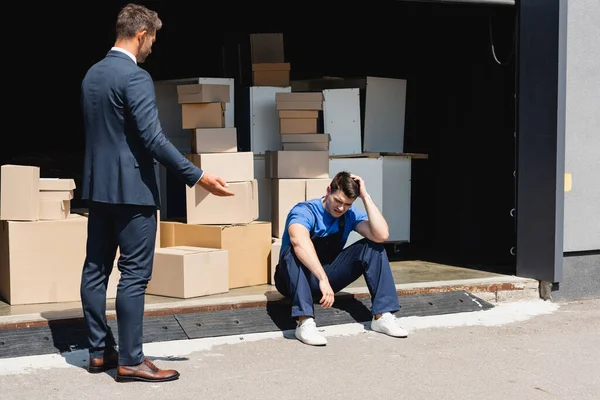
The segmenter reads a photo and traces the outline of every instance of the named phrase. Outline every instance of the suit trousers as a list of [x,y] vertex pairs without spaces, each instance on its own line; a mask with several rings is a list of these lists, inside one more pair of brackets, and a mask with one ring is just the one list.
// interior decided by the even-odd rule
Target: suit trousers
[[115,345],[115,339],[106,322],[106,294],[108,281],[113,268],[117,247],[121,251],[117,264],[121,275],[117,288],[116,307],[118,334],[119,365],[137,365],[143,361],[143,321],[146,287],[152,276],[157,226],[157,208],[152,206],[121,205],[92,202],[89,209],[88,231],[86,257],[82,272],[81,287],[81,298],[90,349],[90,357],[94,358],[103,356],[104,352]]
[[[332,263],[323,266],[332,290],[337,293],[355,281],[362,275],[365,279],[372,301],[372,315],[387,312],[394,313],[400,309],[399,301],[389,261],[384,246],[366,239],[362,239],[343,249]],[[314,317],[314,302],[320,300],[322,296],[316,276],[297,258],[291,245],[281,250],[281,255],[274,277],[277,290],[292,301],[292,317],[307,316]]]

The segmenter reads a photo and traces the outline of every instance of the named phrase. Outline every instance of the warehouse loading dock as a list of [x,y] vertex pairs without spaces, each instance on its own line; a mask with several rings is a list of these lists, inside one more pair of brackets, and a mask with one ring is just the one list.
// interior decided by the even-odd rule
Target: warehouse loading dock
[[[405,147],[407,152],[427,155],[427,159],[414,160],[412,173],[411,242],[390,246],[390,257],[399,260],[422,260],[510,274],[515,273],[515,133],[515,84],[514,43],[516,15],[513,7],[471,5],[379,2],[364,15],[379,16],[376,30],[349,28],[327,32],[313,30],[288,32],[283,25],[275,27],[265,23],[248,26],[248,32],[282,32],[286,40],[286,57],[291,65],[290,75],[293,81],[325,77],[357,78],[369,76],[402,78],[407,80]],[[175,8],[164,2],[151,2],[167,23],[146,66],[157,81],[193,77],[232,77],[231,43],[237,43],[245,34],[227,35],[223,32],[199,32],[192,20],[199,15],[191,9]],[[81,143],[73,141],[75,151],[68,175],[76,178],[79,173],[77,150],[81,151]],[[103,50],[95,49],[84,68],[101,57]],[[35,150],[21,156],[21,160],[34,160]],[[189,37],[201,36],[190,49]],[[55,165],[53,174],[66,169]],[[169,19],[177,29],[168,30]],[[110,46],[110,40],[102,39],[105,47]],[[57,157],[48,157],[50,166]],[[321,14],[334,15],[323,8]],[[14,160],[20,157],[13,153],[9,157]],[[74,122],[72,132],[80,129]]]

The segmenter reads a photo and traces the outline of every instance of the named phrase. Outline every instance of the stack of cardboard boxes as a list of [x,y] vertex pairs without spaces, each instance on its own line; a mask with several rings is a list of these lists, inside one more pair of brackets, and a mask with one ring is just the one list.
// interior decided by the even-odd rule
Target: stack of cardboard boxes
[[250,35],[250,39],[252,70],[252,86],[290,87],[290,63],[284,62],[284,54],[283,33],[258,33]]
[[330,181],[329,170],[329,153],[328,149],[329,135],[319,133],[318,124],[319,112],[323,107],[323,97],[321,92],[311,93],[299,92],[295,93],[276,93],[276,100],[283,150],[266,152],[266,177],[271,179],[272,195],[271,211],[272,233],[273,237],[270,280],[273,284],[273,276],[285,227],[286,218],[290,210],[298,203],[323,196]]
[[245,224],[256,220],[258,211],[257,183],[254,177],[253,152],[238,152],[236,128],[225,128],[224,113],[226,106],[230,101],[229,85],[203,84],[178,85],[178,101],[182,106],[182,120],[184,129],[191,129],[190,136],[191,152],[185,156],[197,166],[207,172],[218,176],[228,182],[230,190],[234,192],[236,196],[223,198],[212,195],[198,184],[193,188],[187,188],[186,199],[187,222],[191,224]]
[[[11,165],[2,165],[0,176],[0,296],[11,305],[80,301],[81,272],[85,259],[87,235],[87,217],[70,213],[70,203],[74,196],[75,184],[74,179],[54,179],[40,178],[40,168],[35,166]],[[119,274],[112,273],[109,282],[107,297],[115,298]]]
[[323,96],[322,92],[295,92],[291,93],[276,93],[276,108],[277,108],[282,147],[283,151],[329,151],[330,135],[319,132],[319,115],[323,108]]
[[223,117],[226,105],[230,100],[228,85],[194,84],[178,86],[178,101],[182,106],[183,129],[190,129],[191,151],[185,155],[191,161],[206,172],[223,178],[229,184],[229,188],[235,195],[231,197],[218,197],[198,185],[192,188],[186,187],[186,211],[187,217],[185,221],[161,221],[161,248],[156,252],[153,278],[146,293],[171,297],[186,298],[227,292],[230,289],[267,283],[268,259],[271,241],[270,234],[270,223],[258,221],[258,183],[254,176],[254,161],[253,152],[238,152],[236,128],[225,128]]

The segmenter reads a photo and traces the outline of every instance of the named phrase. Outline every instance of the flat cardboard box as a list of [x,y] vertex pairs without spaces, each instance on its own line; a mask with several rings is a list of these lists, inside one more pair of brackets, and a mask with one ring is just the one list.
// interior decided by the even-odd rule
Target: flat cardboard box
[[317,133],[315,134],[290,134],[282,135],[281,138],[283,151],[328,151],[330,142],[330,134]]
[[182,114],[182,128],[185,129],[208,128],[225,128],[225,115],[226,103],[190,103],[188,104],[181,104]]
[[229,85],[213,84],[188,84],[186,85],[177,85],[178,101],[179,104],[195,103],[230,103],[230,89]]
[[191,145],[191,153],[199,154],[204,153],[213,153],[234,152],[238,152],[237,139],[237,129],[233,127],[231,128],[201,128],[195,129],[190,133]]
[[[40,178],[40,200],[72,200],[74,197],[74,190],[76,189],[76,185],[74,179],[52,178]],[[50,204],[46,204],[47,208]],[[40,217],[40,219],[46,219],[41,217]]]
[[276,93],[276,110],[323,110],[323,102],[324,98],[322,92],[287,92],[283,93]]
[[266,178],[291,179],[308,179],[329,178],[329,151],[266,151],[265,155],[266,167]]
[[329,151],[329,143],[325,143],[311,142],[304,143],[298,142],[300,143],[282,143],[282,150],[285,151]]
[[196,185],[192,188],[186,187],[186,200],[187,224],[246,224],[256,220],[258,217],[258,187],[257,180],[254,179],[246,182],[235,182],[229,183],[229,188],[235,195],[233,196],[221,197],[211,194],[200,186]]
[[271,222],[256,221],[249,224],[237,225],[194,225],[173,221],[161,221],[161,247],[180,246],[192,246],[212,248],[227,250],[229,258],[229,289],[267,284],[268,280],[268,270],[269,254],[271,250]]
[[276,93],[276,103],[280,103],[291,102],[295,103],[298,102],[307,102],[311,103],[314,102],[318,102],[322,103],[324,98],[322,92],[283,92],[279,93]]
[[259,63],[257,64],[252,64],[253,78],[253,86],[287,87],[290,85],[290,63]]
[[64,201],[71,200],[74,198],[74,190],[72,190],[66,191],[63,190],[59,191],[40,191],[40,200],[60,200]]
[[172,247],[160,248],[155,251],[152,278],[147,287],[147,294],[179,298],[183,299],[225,293],[229,291],[229,266],[228,251],[220,249],[186,246],[176,246]]
[[192,163],[205,171],[220,177],[229,183],[238,182],[245,182],[254,180],[254,156],[252,152],[228,152],[224,153],[185,154],[186,158],[190,160]]
[[329,134],[319,133],[312,134],[288,134],[281,137],[282,143],[327,143],[331,140]]
[[279,110],[278,115],[280,119],[300,118],[304,119],[305,118],[313,118],[318,119],[319,114],[319,110]]
[[40,183],[39,185],[40,191],[72,191],[77,188],[74,179],[52,178],[40,178]]
[[6,164],[1,166],[0,171],[0,220],[25,221],[35,221],[39,220],[40,189],[40,168],[35,166],[26,166]]

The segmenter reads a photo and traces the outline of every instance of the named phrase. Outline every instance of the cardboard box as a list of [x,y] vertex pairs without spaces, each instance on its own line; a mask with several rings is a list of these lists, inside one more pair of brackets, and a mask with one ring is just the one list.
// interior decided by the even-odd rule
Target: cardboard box
[[191,143],[191,153],[199,154],[204,153],[213,153],[234,152],[238,152],[237,139],[237,130],[234,126],[233,128],[200,128],[192,130],[190,135]]
[[40,191],[40,200],[54,200],[69,201],[73,199],[74,197],[74,190],[70,190],[66,191]]
[[272,198],[271,203],[272,215],[271,219],[272,227],[272,237],[278,238],[282,238],[284,232],[286,219],[291,209],[299,203],[324,196],[331,181],[328,177],[327,179],[272,179]]
[[63,220],[67,218],[70,214],[70,200],[50,199],[40,199],[40,220]]
[[187,246],[174,246],[155,250],[152,279],[148,284],[146,293],[148,294],[180,298],[189,298],[229,292],[229,266],[228,251],[219,249]]
[[328,151],[267,151],[265,155],[266,165],[266,178],[291,179],[306,179],[329,178],[329,155]]
[[317,124],[318,118],[279,118],[280,130],[280,134],[284,135],[289,134],[314,134],[318,132]]
[[227,250],[229,259],[229,289],[266,284],[268,280],[268,270],[269,254],[271,250],[271,226],[269,222],[256,221],[249,224],[239,225],[194,225],[171,221],[162,221],[161,226],[161,247],[182,246],[192,246],[212,248]]
[[229,188],[235,195],[233,196],[221,197],[213,195],[198,185],[192,188],[186,187],[186,198],[187,224],[246,224],[256,220],[258,217],[258,188],[257,181],[254,179],[247,182],[237,182],[229,183]]
[[185,129],[208,128],[225,128],[225,115],[226,103],[190,103],[190,104],[181,104],[182,114],[182,128]]
[[281,139],[282,143],[282,147],[284,151],[328,151],[330,142],[330,134],[317,133],[315,134],[290,134],[282,135]]
[[230,90],[229,85],[213,84],[188,84],[186,85],[177,85],[178,101],[179,104],[199,103],[230,103]]
[[276,106],[277,110],[322,110],[324,97],[322,92],[289,92],[287,93],[276,93]]
[[33,166],[26,166],[5,164],[0,167],[0,220],[25,221],[35,221],[39,220],[40,203],[40,168]]
[[192,163],[205,171],[220,177],[229,183],[236,182],[245,182],[254,180],[254,156],[252,152],[230,152],[228,153],[185,154],[186,158],[190,160]]
[[284,52],[283,33],[256,33],[250,35],[250,50],[252,63],[284,63]]
[[76,185],[74,179],[50,178],[40,178],[40,182],[39,187],[40,191],[44,192],[48,192],[63,191],[70,192],[76,189]]
[[259,63],[257,64],[252,64],[253,78],[253,86],[287,87],[290,87],[290,63]]
[[280,119],[291,119],[295,118],[304,119],[308,118],[311,119],[318,119],[319,114],[319,110],[279,110],[278,115]]
[[66,220],[25,222],[21,221],[0,221],[0,296],[11,305],[34,304],[80,301],[80,292],[81,272],[86,256],[87,228],[87,218],[72,214]]
[[279,262],[279,257],[281,249],[282,240],[278,238],[274,238],[271,246],[271,250],[269,258],[269,284],[275,285],[275,279],[274,277],[276,268]]

